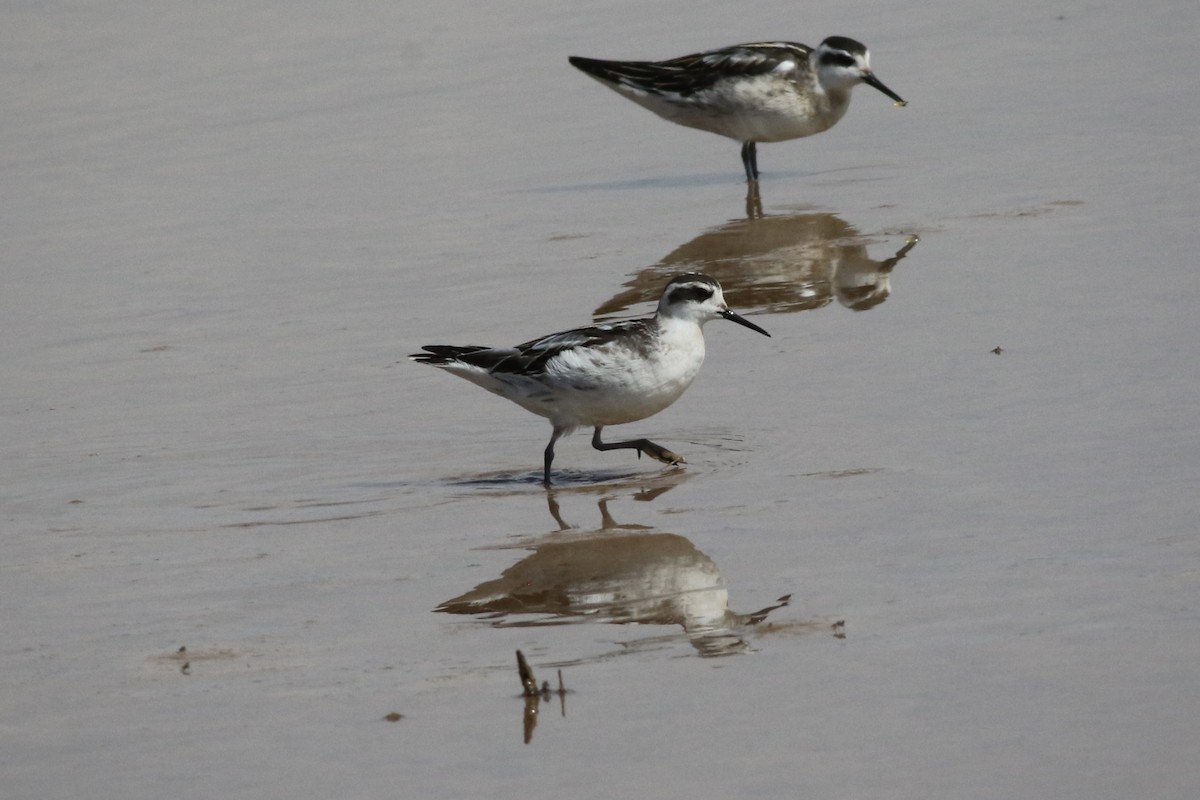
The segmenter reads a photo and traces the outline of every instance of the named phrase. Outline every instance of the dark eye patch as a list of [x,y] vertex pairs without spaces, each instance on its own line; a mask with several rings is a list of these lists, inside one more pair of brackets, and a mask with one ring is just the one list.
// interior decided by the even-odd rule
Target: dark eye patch
[[855,65],[855,59],[847,53],[839,52],[827,52],[822,55],[820,60],[823,65],[836,65],[846,67],[851,67]]
[[677,287],[671,291],[669,299],[670,304],[689,302],[703,303],[713,296],[713,291],[711,288],[695,284],[691,284]]

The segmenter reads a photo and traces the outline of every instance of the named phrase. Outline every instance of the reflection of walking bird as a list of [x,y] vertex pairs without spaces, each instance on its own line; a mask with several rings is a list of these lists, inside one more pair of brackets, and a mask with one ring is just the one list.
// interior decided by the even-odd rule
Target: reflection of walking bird
[[571,64],[615,91],[669,121],[742,141],[742,159],[747,179],[755,183],[758,178],[756,143],[783,141],[812,135],[830,129],[847,112],[852,88],[861,82],[872,86],[902,106],[906,103],[873,75],[866,46],[852,39],[838,36],[826,38],[816,49],[795,42],[763,42],[743,44],[658,62],[611,61],[570,56]]
[[908,237],[905,245],[882,261],[871,257],[867,248],[868,240],[854,227],[833,213],[806,212],[793,214],[734,220],[705,232],[666,255],[661,261],[640,271],[624,285],[628,287],[597,308],[594,313],[596,319],[613,318],[637,304],[654,300],[663,277],[684,270],[702,271],[719,280],[733,304],[760,313],[783,313],[821,308],[834,300],[853,310],[867,310],[885,301],[890,295],[892,270],[917,243],[917,236]]
[[[640,532],[600,533],[557,536],[530,545],[534,552],[502,573],[500,577],[439,605],[437,611],[454,614],[488,615],[496,626],[532,626],[561,624],[573,621],[595,621],[619,624],[679,625],[701,656],[730,655],[750,648],[741,635],[742,628],[762,622],[771,611],[788,604],[785,596],[774,605],[750,614],[738,614],[728,608],[728,593],[715,563],[684,537],[670,533]],[[514,615],[541,615],[535,619],[506,621]],[[601,500],[601,510],[606,520],[611,520]]]
[[721,317],[768,336],[766,331],[727,308],[719,283],[708,276],[693,273],[676,277],[667,284],[655,314],[649,318],[598,325],[550,335],[508,348],[433,345],[409,357],[420,363],[441,367],[550,420],[554,432],[544,452],[544,483],[548,488],[556,439],[580,426],[594,427],[592,446],[599,450],[633,449],[665,463],[678,465],[684,458],[646,439],[606,443],[600,439],[602,427],[642,420],[668,407],[681,396],[698,373],[705,355],[702,325]]

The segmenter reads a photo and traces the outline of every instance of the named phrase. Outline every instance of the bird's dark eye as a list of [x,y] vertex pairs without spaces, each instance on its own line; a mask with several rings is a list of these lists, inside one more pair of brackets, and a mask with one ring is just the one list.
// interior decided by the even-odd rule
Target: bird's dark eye
[[845,67],[851,67],[855,66],[855,59],[847,53],[841,52],[826,52],[821,57],[820,62],[824,65],[835,65]]

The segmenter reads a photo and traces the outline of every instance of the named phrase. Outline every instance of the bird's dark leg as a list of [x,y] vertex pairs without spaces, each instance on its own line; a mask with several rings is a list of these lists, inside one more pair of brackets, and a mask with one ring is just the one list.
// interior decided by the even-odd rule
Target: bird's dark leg
[[551,484],[550,476],[551,474],[551,466],[555,455],[554,448],[555,442],[564,432],[566,428],[555,426],[552,432],[552,436],[544,452],[544,478],[543,483],[546,488],[550,488]]
[[757,167],[756,144],[753,140],[743,142],[742,146],[741,155],[745,169],[747,180],[752,183],[757,182],[759,176],[759,172]]
[[683,457],[646,439],[642,439],[619,442],[606,443],[601,441],[602,426],[596,426],[591,445],[596,449],[602,451],[621,449],[637,449],[640,458],[643,453],[664,463],[673,465],[686,462]]

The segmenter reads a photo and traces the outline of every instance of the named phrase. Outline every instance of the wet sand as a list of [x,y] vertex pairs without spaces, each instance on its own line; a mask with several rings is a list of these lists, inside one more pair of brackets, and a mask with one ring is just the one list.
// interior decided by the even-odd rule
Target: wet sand
[[[1200,625],[1198,278],[1192,251],[1200,190],[1199,113],[1189,53],[1200,10],[1173,2],[1127,8],[1021,2],[809,8],[767,1],[731,7],[455,3],[103,8],[22,6],[0,12],[7,75],[0,131],[3,337],[0,341],[4,642],[0,649],[0,780],[6,797],[591,797],[1191,798],[1200,782]],[[426,343],[510,344],[586,322],[648,313],[669,275],[695,268],[719,277],[733,306],[772,333],[770,340],[718,321],[707,327],[708,363],[688,393],[665,413],[610,433],[651,439],[687,456],[683,469],[592,449],[583,434],[559,442],[555,491],[539,486],[546,421],[403,356]],[[667,124],[569,68],[566,55],[648,59],[764,37],[816,42],[833,33],[863,39],[881,78],[910,102],[906,109],[861,86],[844,121],[819,137],[759,147],[762,212],[749,218],[737,143]],[[513,657],[520,648],[539,677],[568,687],[529,715]]]

